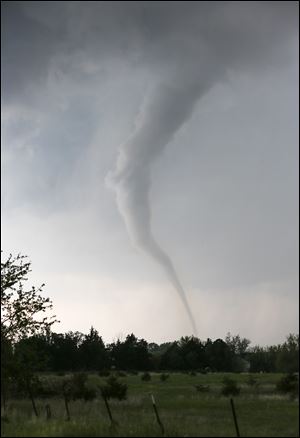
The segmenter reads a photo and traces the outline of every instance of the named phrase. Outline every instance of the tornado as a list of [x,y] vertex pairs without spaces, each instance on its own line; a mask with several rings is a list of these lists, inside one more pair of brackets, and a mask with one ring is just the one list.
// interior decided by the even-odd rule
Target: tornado
[[192,113],[195,104],[203,92],[207,89],[208,83],[202,84],[198,81],[192,81],[181,83],[173,80],[169,83],[165,81],[158,84],[147,97],[137,118],[136,127],[128,139],[120,147],[115,168],[107,176],[106,181],[109,187],[113,189],[116,195],[117,206],[124,220],[129,235],[133,245],[149,255],[161,266],[170,282],[180,297],[190,322],[193,334],[197,336],[197,325],[189,304],[187,296],[172,262],[171,258],[161,247],[154,237],[151,226],[151,207],[150,203],[151,171],[153,164],[172,140],[175,134]]

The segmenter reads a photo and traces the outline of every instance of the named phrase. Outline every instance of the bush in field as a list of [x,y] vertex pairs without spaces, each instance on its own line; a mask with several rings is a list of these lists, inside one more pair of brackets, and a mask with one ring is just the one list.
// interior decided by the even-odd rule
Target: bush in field
[[133,375],[138,375],[139,374],[138,371],[134,370],[130,370],[129,373]]
[[40,384],[37,395],[42,398],[49,398],[61,395],[62,385],[62,380],[59,378],[55,376],[48,376],[50,377],[45,377],[41,379]]
[[92,400],[96,397],[96,389],[92,388],[87,385],[87,380],[88,376],[84,373],[75,373],[72,377],[64,379],[62,386],[64,397],[68,400],[84,399],[85,401]]
[[118,371],[117,374],[118,377],[125,377],[128,375],[126,373],[122,371]]
[[151,380],[151,376],[149,372],[146,372],[142,374],[141,379],[141,380],[145,381],[149,381]]
[[199,384],[200,385],[195,385],[196,391],[201,393],[205,392],[209,392],[210,389],[209,385],[205,385]]
[[16,379],[17,391],[18,389],[19,394],[23,394],[28,396],[31,401],[34,412],[37,417],[38,413],[35,401],[36,396],[38,395],[41,388],[41,381],[39,377],[35,375],[31,374],[26,374],[26,373],[23,375],[19,374]]
[[128,388],[126,384],[118,381],[117,377],[113,376],[110,376],[106,381],[105,385],[100,386],[100,389],[102,397],[108,400],[112,398],[120,400],[125,400],[127,397],[127,390]]
[[281,392],[282,393],[288,393],[294,396],[296,396],[298,392],[299,388],[299,383],[297,374],[290,373],[280,379],[276,386],[277,391]]
[[248,386],[253,387],[257,385],[258,381],[250,374],[247,378],[246,383]]
[[246,380],[246,384],[251,388],[256,389],[254,390],[258,390],[260,385],[259,381],[256,379],[250,374]]
[[192,371],[188,374],[193,377],[197,375],[198,374],[194,371]]
[[110,375],[110,371],[105,369],[104,370],[100,370],[98,373],[99,377],[109,377]]
[[162,373],[160,376],[160,379],[163,383],[165,381],[170,377],[169,374]]
[[84,373],[77,373],[72,376],[73,391],[73,399],[84,399],[85,401],[92,400],[97,397],[96,396],[96,391],[95,389],[88,386],[87,383],[88,376]]
[[223,388],[222,386],[221,394],[225,396],[228,396],[233,395],[231,396],[239,395],[241,388],[237,386],[237,382],[232,379],[228,377],[225,377],[223,380]]

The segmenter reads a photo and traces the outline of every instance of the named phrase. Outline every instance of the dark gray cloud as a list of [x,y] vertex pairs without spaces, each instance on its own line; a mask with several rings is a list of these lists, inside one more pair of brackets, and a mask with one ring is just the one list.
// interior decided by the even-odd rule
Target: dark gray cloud
[[219,68],[230,68],[234,66],[251,68],[258,61],[271,59],[274,51],[280,50],[280,46],[297,30],[298,18],[298,2],[154,2],[79,2],[49,2],[2,2],[2,14],[3,98],[9,99],[25,91],[29,94],[36,86],[45,87],[49,68],[61,57],[71,58],[81,51],[87,59],[94,59],[104,64],[112,57],[119,57],[137,67],[164,70],[167,74],[183,65],[195,69],[203,68],[207,56],[213,57],[219,61]]

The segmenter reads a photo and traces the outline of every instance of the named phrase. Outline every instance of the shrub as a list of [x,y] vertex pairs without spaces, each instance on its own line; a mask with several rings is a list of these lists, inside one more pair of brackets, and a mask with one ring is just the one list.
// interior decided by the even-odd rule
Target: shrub
[[199,384],[200,385],[195,385],[196,391],[199,392],[203,393],[204,392],[209,392],[210,388],[209,385],[205,385]]
[[138,371],[134,370],[130,370],[129,373],[132,375],[138,375],[139,374]]
[[151,380],[151,376],[149,372],[146,372],[142,374],[141,379],[141,380],[145,381],[149,381]]
[[77,373],[72,376],[72,381],[74,388],[73,399],[84,399],[85,401],[92,400],[96,397],[96,392],[95,388],[88,386],[87,382],[88,378],[87,374],[83,373]]
[[54,397],[62,393],[61,392],[62,383],[61,379],[54,376],[42,378],[40,386],[38,389],[37,395],[42,398],[49,398]]
[[30,392],[34,397],[37,396],[42,390],[42,382],[40,378],[36,375],[32,374],[33,375],[24,375],[20,373],[12,380],[13,385],[13,389],[19,398],[20,397],[30,395]]
[[102,397],[107,399],[108,401],[111,397],[112,398],[120,400],[125,400],[127,397],[127,392],[128,386],[124,383],[120,383],[117,378],[118,377],[112,376],[110,376],[106,381],[105,385],[100,386],[100,389]]
[[110,371],[106,369],[102,369],[104,370],[100,370],[98,373],[99,377],[109,377],[110,375]]
[[198,374],[194,371],[192,371],[188,374],[193,377],[197,375]]
[[118,371],[117,374],[118,377],[125,377],[128,375],[126,373],[122,371]]
[[256,385],[257,383],[257,381],[251,374],[247,377],[246,384],[252,387]]
[[289,393],[294,396],[296,396],[298,392],[299,388],[299,385],[298,378],[297,374],[290,373],[281,378],[276,385],[277,392],[278,391],[282,393]]
[[221,394],[225,396],[228,396],[233,395],[231,396],[239,395],[241,388],[237,386],[237,382],[232,379],[228,377],[225,377],[223,380],[223,388],[222,386]]
[[164,382],[165,381],[169,378],[169,374],[162,373],[160,376],[160,380]]
[[84,399],[85,401],[92,400],[96,397],[96,390],[88,386],[87,383],[88,376],[84,373],[76,373],[70,378],[64,379],[62,386],[64,396],[69,400]]

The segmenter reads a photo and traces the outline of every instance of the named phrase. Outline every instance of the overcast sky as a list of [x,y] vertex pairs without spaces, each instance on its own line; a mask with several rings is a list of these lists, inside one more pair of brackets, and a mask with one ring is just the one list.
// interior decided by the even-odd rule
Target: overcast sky
[[[53,299],[54,309],[61,323],[55,326],[56,331],[78,330],[86,333],[92,324],[107,342],[130,333],[158,343],[194,333],[187,310],[191,309],[201,339],[223,337],[229,332],[250,338],[253,344],[281,343],[289,332],[298,332],[298,49],[298,2],[216,2],[143,2],[3,1],[2,6],[2,247],[5,253],[26,253],[32,262],[31,284],[46,283],[45,294]],[[178,280],[184,288],[187,304],[173,277],[168,263],[172,263]]]

